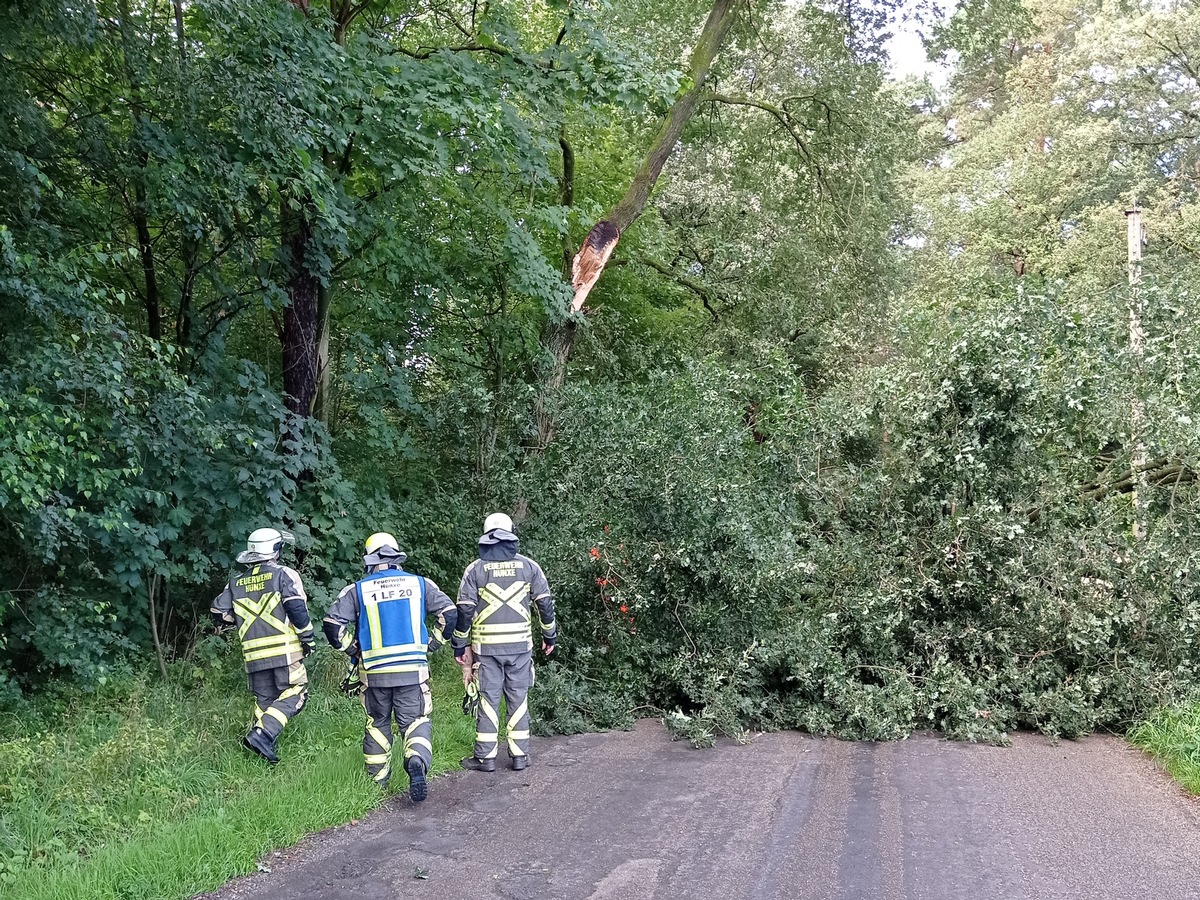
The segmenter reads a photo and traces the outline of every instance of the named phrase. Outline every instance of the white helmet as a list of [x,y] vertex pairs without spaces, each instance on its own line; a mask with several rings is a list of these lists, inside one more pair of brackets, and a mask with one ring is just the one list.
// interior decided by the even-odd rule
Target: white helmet
[[485,534],[494,530],[498,529],[514,533],[514,528],[512,520],[507,514],[501,512],[497,512],[488,515],[485,520],[483,527],[483,531]]
[[247,540],[247,549],[237,556],[237,563],[246,564],[264,562],[275,559],[281,554],[284,543],[294,543],[294,536],[289,532],[271,528],[260,528],[251,533]]

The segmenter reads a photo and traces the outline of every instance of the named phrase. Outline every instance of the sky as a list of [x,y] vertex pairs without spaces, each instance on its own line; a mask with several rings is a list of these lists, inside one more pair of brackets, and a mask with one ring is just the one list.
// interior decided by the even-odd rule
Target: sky
[[918,23],[914,18],[919,14],[927,21],[943,21],[957,5],[958,0],[905,0],[897,10],[893,36],[885,45],[891,59],[890,71],[893,77],[899,80],[910,76],[931,76],[935,82],[944,82],[947,75],[945,66],[930,62],[926,57],[918,31]]
[[885,45],[891,61],[890,68],[891,75],[898,80],[911,76],[921,76],[931,73],[936,66],[928,61],[919,36],[911,29],[899,30]]

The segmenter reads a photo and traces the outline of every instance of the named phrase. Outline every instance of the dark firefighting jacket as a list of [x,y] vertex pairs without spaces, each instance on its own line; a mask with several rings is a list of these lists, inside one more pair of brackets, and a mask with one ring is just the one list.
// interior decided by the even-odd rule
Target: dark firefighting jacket
[[241,643],[247,673],[281,666],[289,666],[303,659],[305,645],[312,645],[313,628],[307,608],[306,598],[298,572],[274,562],[254,563],[231,578],[223,592],[213,601],[211,612],[219,630],[235,626]]
[[497,529],[482,536],[479,543],[480,558],[471,563],[464,572],[457,597],[458,621],[452,640],[456,653],[470,643],[476,656],[519,656],[531,653],[533,646],[531,607],[536,606],[541,625],[541,639],[548,644],[554,644],[557,636],[554,608],[547,579],[538,563],[518,552],[519,540],[509,531]]

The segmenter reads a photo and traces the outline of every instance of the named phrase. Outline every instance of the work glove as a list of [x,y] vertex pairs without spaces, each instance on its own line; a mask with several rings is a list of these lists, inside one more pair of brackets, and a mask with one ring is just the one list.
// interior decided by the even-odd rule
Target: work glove
[[302,642],[302,657],[306,659],[315,649],[314,641]]
[[357,660],[351,660],[345,676],[339,685],[339,690],[343,693],[349,696],[354,696],[360,694],[365,689],[361,679],[359,667]]
[[436,653],[445,642],[443,638],[436,633],[435,633],[430,636],[427,646],[428,654]]
[[467,683],[466,688],[462,702],[462,710],[463,714],[473,717],[477,716],[479,705],[479,691],[477,682],[474,679]]

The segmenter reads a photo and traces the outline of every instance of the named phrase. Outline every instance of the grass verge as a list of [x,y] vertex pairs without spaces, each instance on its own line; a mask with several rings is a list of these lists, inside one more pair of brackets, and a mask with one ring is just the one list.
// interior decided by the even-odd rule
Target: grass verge
[[[235,650],[213,656],[207,665],[177,665],[166,684],[156,674],[130,674],[87,696],[44,698],[25,708],[0,715],[0,895],[36,900],[174,900],[217,887],[233,876],[253,871],[260,856],[294,843],[306,834],[354,819],[387,800],[364,774],[361,751],[364,716],[361,704],[336,692],[345,664],[331,649],[322,647],[310,660],[310,700],[280,739],[281,763],[272,769],[239,747],[252,704]],[[460,673],[444,648],[434,660],[433,774],[456,768],[460,757],[471,752],[474,723],[462,714]],[[407,792],[407,777],[395,766],[391,792]],[[436,780],[427,802],[437,802]]]
[[1153,756],[1160,765],[1192,794],[1200,794],[1200,701],[1160,709],[1146,722],[1130,731],[1129,739],[1135,745]]

